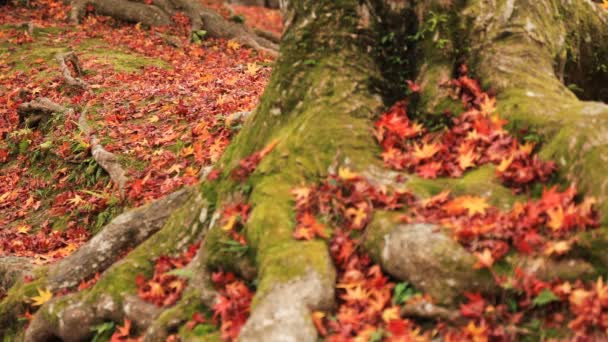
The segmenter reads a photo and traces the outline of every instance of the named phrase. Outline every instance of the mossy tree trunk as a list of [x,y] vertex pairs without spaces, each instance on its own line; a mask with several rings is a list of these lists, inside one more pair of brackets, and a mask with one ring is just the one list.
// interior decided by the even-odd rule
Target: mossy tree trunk
[[[527,0],[416,1],[416,5],[398,1],[318,0],[282,1],[287,26],[272,78],[258,107],[216,167],[223,170],[219,179],[185,191],[166,205],[180,207],[170,214],[155,216],[154,227],[137,236],[130,213],[110,225],[119,235],[121,225],[141,243],[122,260],[111,265],[107,261],[131,246],[120,241],[109,243],[93,238],[81,253],[65,259],[60,264],[33,270],[35,281],[26,284],[18,280],[0,306],[0,326],[4,334],[20,334],[16,317],[26,309],[25,299],[36,294],[36,288],[48,287],[54,291],[75,286],[75,274],[64,269],[79,267],[81,279],[103,271],[100,281],[91,288],[51,300],[39,309],[24,336],[25,340],[38,341],[57,337],[67,340],[84,340],[91,336],[90,328],[107,320],[119,322],[128,317],[149,341],[158,341],[188,320],[196,307],[213,305],[213,291],[208,284],[208,271],[222,267],[257,280],[258,287],[249,321],[241,332],[242,341],[314,341],[317,337],[309,312],[333,307],[335,272],[325,241],[300,242],[291,238],[295,222],[291,188],[316,182],[338,166],[347,166],[375,181],[390,185],[391,173],[383,168],[371,130],[374,120],[386,105],[383,101],[386,60],[381,44],[389,17],[401,16],[400,24],[416,22],[420,34],[416,49],[416,66],[404,71],[415,76],[423,87],[419,111],[431,115],[459,107],[440,86],[465,59],[483,81],[497,91],[500,112],[517,126],[533,127],[544,137],[543,156],[559,160],[563,177],[577,180],[583,190],[600,198],[605,214],[608,207],[608,183],[602,167],[607,155],[608,106],[600,102],[581,101],[562,83],[564,79],[581,79],[589,97],[599,95],[593,89],[603,77],[601,63],[608,63],[608,17],[597,4],[587,1]],[[458,280],[455,285],[466,288],[472,281],[486,281],[485,275],[472,272],[470,255],[456,244],[430,234],[440,234],[421,225],[422,239],[403,234],[399,225],[382,213],[373,221],[366,247],[390,274],[412,281],[449,305],[459,287],[442,292],[441,282],[449,276]],[[151,273],[155,257],[178,252],[194,241],[204,242],[190,267],[195,274],[180,302],[165,310],[152,307],[136,298],[135,275]],[[466,174],[464,180],[422,180],[406,174],[407,184],[420,196],[428,195],[434,188],[451,188],[458,192],[491,193],[495,203],[508,204],[513,200],[511,193],[494,179],[494,174],[483,169]],[[220,243],[226,238],[217,220],[222,204],[246,195],[253,209],[246,225],[246,237],[253,251],[242,258],[223,253]],[[241,160],[273,141],[279,142],[244,183],[229,176]],[[602,251],[608,240],[602,232],[584,237],[594,264],[579,261],[584,265],[572,277],[604,270]],[[407,267],[395,267],[395,262],[423,262],[426,256],[438,272],[430,272],[424,283]],[[107,255],[103,263],[79,264],[87,250],[98,252],[102,246]],[[398,253],[399,240],[420,245],[420,252]],[[423,250],[429,240],[448,246],[428,253]],[[133,215],[139,216],[158,211],[158,204],[152,204]],[[445,258],[460,263],[456,265],[439,262]],[[439,26],[427,24],[441,16]],[[537,260],[547,267],[552,269],[553,263]]]

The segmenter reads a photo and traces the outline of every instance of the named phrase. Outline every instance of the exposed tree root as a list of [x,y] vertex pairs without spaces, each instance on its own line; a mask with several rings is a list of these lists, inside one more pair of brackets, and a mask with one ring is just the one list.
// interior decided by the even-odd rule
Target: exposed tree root
[[[372,240],[366,244],[373,256],[387,272],[398,279],[410,282],[442,304],[452,305],[460,294],[466,291],[489,293],[496,293],[500,291],[500,287],[489,273],[482,270],[475,270],[476,258],[456,241],[441,227],[429,224],[400,224],[400,214],[391,212],[377,212],[368,229]],[[558,278],[566,280],[573,280],[590,277],[598,273],[590,263],[575,257],[567,257],[559,259],[552,259],[548,257],[514,257],[504,259],[512,269],[518,268],[540,279],[549,281]]]
[[78,121],[79,127],[83,133],[90,136],[91,152],[93,157],[98,164],[105,170],[121,192],[123,191],[128,179],[126,171],[121,165],[116,155],[106,150],[101,144],[98,138],[93,134],[86,117],[87,107],[86,105],[81,113]]
[[401,309],[401,314],[407,317],[420,318],[425,319],[440,320],[452,323],[456,323],[463,318],[459,311],[447,309],[443,307],[425,301],[421,301],[413,304],[408,304],[404,305]]
[[[91,153],[96,162],[109,174],[111,179],[118,187],[121,192],[123,190],[128,180],[126,172],[120,164],[117,157],[112,153],[104,149],[88,124],[86,117],[86,107],[79,117],[79,127],[85,135],[90,135]],[[18,110],[21,120],[25,122],[29,125],[35,125],[47,118],[53,113],[62,113],[73,112],[73,109],[64,107],[46,98],[38,98],[21,105]]]
[[[88,85],[86,82],[79,78],[83,75],[83,71],[77,56],[74,52],[69,52],[67,53],[59,53],[56,55],[56,59],[60,66],[62,74],[67,84],[71,86],[83,89],[87,89]],[[75,78],[72,74],[72,72],[68,64],[70,64],[74,69],[76,74]]]
[[31,259],[26,257],[21,257],[8,256],[4,257],[0,257],[0,293],[6,293],[14,284],[17,280],[21,279],[25,276],[33,276],[32,270],[34,266]]
[[20,122],[28,126],[35,126],[47,119],[54,113],[64,113],[67,109],[45,97],[41,97],[22,104],[18,107],[18,111]]
[[[95,326],[106,321],[122,322],[125,318],[131,320],[139,331],[146,331],[164,310],[144,301],[135,295],[135,279],[138,274],[144,274],[152,270],[154,259],[164,254],[178,253],[195,241],[205,236],[209,222],[207,212],[208,206],[201,196],[190,192],[179,209],[174,210],[170,219],[166,221],[162,229],[138,246],[123,259],[115,263],[103,273],[99,281],[90,289],[53,299],[43,305],[35,315],[26,331],[25,341],[43,341],[55,338],[60,338],[65,341],[79,341],[89,339],[93,333],[91,329]],[[84,253],[92,254],[99,253],[98,249],[87,248]],[[82,253],[81,257],[92,260],[96,257]],[[48,317],[58,318],[50,321]]]
[[278,48],[276,36],[269,39],[268,35],[262,36],[241,24],[229,22],[215,12],[204,7],[195,0],[165,0],[155,1],[153,5],[147,5],[142,3],[125,0],[75,0],[70,15],[71,22],[78,23],[85,14],[86,5],[90,4],[94,6],[97,13],[130,22],[140,22],[148,26],[160,26],[172,24],[171,16],[182,10],[190,19],[192,33],[205,29],[210,37],[232,39],[246,46],[273,56],[278,55]]
[[83,279],[91,278],[98,272],[102,272],[116,261],[119,256],[125,253],[131,248],[135,247],[162,228],[168,218],[177,208],[181,207],[190,196],[194,189],[186,188],[143,206],[126,212],[116,217],[96,235],[76,252],[50,267],[48,275],[48,286],[54,290],[74,287]]

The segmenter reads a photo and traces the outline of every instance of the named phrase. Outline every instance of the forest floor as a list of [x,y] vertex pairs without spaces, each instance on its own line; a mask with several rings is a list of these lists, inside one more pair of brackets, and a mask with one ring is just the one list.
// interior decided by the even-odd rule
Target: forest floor
[[[186,25],[148,30],[132,25],[119,24],[108,18],[91,15],[77,28],[66,24],[67,7],[55,0],[33,1],[33,9],[7,8],[0,13],[0,94],[0,169],[0,254],[31,257],[40,265],[68,255],[125,208],[138,206],[168,194],[183,186],[196,183],[201,169],[217,160],[240,125],[243,114],[255,107],[271,73],[272,60],[232,41],[207,39],[197,44],[189,42]],[[128,182],[121,192],[91,157],[89,138],[77,125],[80,114],[85,108],[88,122],[106,150],[116,155],[127,174]],[[24,128],[17,114],[18,105],[38,97],[46,97],[61,105],[76,109],[72,117],[55,116],[34,129]],[[282,22],[278,11],[234,5],[230,14],[226,8],[210,2],[227,15],[236,16],[250,25],[280,33]],[[83,80],[91,85],[87,91],[65,85],[55,55],[68,51],[75,51],[84,70]],[[33,24],[33,30],[28,30],[28,23]]]

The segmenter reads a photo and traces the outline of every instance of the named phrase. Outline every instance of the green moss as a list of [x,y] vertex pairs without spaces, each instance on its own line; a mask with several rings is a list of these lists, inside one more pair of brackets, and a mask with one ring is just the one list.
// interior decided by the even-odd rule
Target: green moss
[[83,52],[83,58],[92,58],[99,62],[111,65],[115,71],[128,73],[141,72],[144,67],[149,66],[153,66],[166,69],[170,68],[169,64],[159,59],[148,57],[132,52],[125,52],[113,49],[108,49],[108,47],[103,45],[95,46],[88,48],[84,54]]
[[416,177],[412,177],[408,180],[407,185],[415,194],[421,197],[430,197],[437,194],[442,191],[449,190],[456,196],[460,196],[470,194],[481,196],[487,198],[490,203],[500,208],[507,209],[515,202],[519,200],[523,200],[523,197],[513,195],[512,191],[500,184],[495,174],[495,169],[494,165],[484,165],[473,170],[466,172],[464,176],[460,178],[452,178],[424,179]]
[[139,273],[150,278],[153,272],[154,260],[162,255],[171,255],[183,252],[183,250],[198,239],[198,234],[201,230],[201,225],[197,220],[204,201],[198,196],[192,194],[186,205],[175,211],[169,218],[161,230],[140,245],[119,262],[113,265],[86,295],[88,301],[94,302],[103,294],[111,295],[120,304],[124,294],[137,292],[135,279]]
[[[21,280],[14,284],[0,303],[0,335],[4,336],[17,333],[23,329],[25,322],[19,320],[19,317],[23,315],[29,306],[29,298],[38,295],[38,288],[44,289],[46,286],[46,277],[40,277],[28,283],[25,283]],[[41,268],[39,272],[43,272],[44,268]]]

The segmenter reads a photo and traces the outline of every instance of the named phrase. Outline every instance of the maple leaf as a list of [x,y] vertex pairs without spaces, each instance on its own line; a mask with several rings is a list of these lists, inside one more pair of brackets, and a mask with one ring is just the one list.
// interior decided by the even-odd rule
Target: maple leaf
[[476,269],[487,268],[491,268],[494,262],[494,256],[493,258],[492,253],[489,249],[485,248],[481,253],[477,252],[474,252],[474,254],[477,259],[477,263],[472,267]]
[[429,198],[422,200],[420,203],[422,207],[429,208],[444,203],[449,199],[451,192],[449,189],[441,192]]
[[492,97],[489,97],[487,94],[483,93],[481,97],[480,106],[480,111],[482,115],[487,116],[488,116],[495,113],[496,109],[496,98]]
[[249,63],[247,64],[246,73],[251,76],[255,76],[261,68],[261,66],[260,66],[255,63]]
[[439,162],[431,162],[418,166],[416,169],[416,173],[423,178],[429,179],[433,179],[437,177],[443,165]]
[[440,148],[438,144],[434,143],[429,144],[425,143],[424,142],[422,146],[415,144],[415,149],[413,153],[413,156],[419,160],[422,160],[427,159],[432,157],[438,152]]
[[454,199],[443,206],[444,210],[451,214],[459,214],[465,211],[467,211],[469,217],[473,217],[477,214],[484,215],[486,211],[486,209],[490,207],[485,198],[480,197],[476,196],[462,196]]
[[485,198],[474,196],[465,196],[461,198],[461,205],[468,211],[468,215],[471,217],[476,214],[485,215],[486,209],[490,207],[487,203]]
[[400,307],[398,306],[391,306],[390,308],[386,308],[382,313],[382,320],[385,322],[389,322],[393,320],[400,319]]
[[475,161],[477,160],[478,156],[472,149],[465,154],[463,154],[459,155],[458,160],[459,167],[463,170],[466,170],[467,168],[475,166]]
[[503,159],[502,160],[496,168],[496,170],[500,173],[504,173],[509,167],[512,163],[514,158],[512,155],[508,157]]
[[549,241],[545,246],[543,253],[546,255],[563,255],[570,251],[572,247],[573,243],[573,241],[566,240],[562,240],[560,241]]
[[366,302],[369,296],[369,292],[361,286],[360,285],[356,285],[351,288],[345,288],[345,293],[340,296],[344,301],[349,302]]
[[352,172],[349,168],[345,167],[340,167],[338,171],[338,177],[344,180],[353,180],[358,178],[360,176],[356,173]]
[[67,201],[70,203],[75,206],[79,206],[82,204],[87,203],[77,194],[75,194],[74,197]]
[[130,320],[125,318],[122,326],[118,326],[116,330],[113,334],[109,342],[113,342],[124,341],[124,338],[128,338],[130,334],[131,327],[131,323],[132,324]]
[[17,227],[16,230],[19,234],[26,234],[31,230],[31,226],[26,224],[22,224]]
[[354,207],[349,208],[345,211],[345,215],[351,222],[351,227],[358,230],[363,228],[367,222],[368,216],[369,216],[368,212],[370,208],[367,202],[360,202]]
[[38,295],[36,296],[31,297],[33,307],[34,306],[41,306],[50,300],[53,296],[53,295],[52,291],[48,289],[42,290],[39,288],[37,288]]
[[307,203],[309,199],[311,193],[311,189],[308,187],[298,187],[291,190],[291,194],[294,195],[297,203]]
[[241,47],[241,45],[237,42],[233,40],[229,40],[227,43],[227,47],[230,49],[235,50],[239,50]]
[[226,222],[222,227],[221,229],[225,231],[232,231],[237,222],[238,217],[237,216],[239,215],[233,215],[229,217],[229,218]]
[[421,88],[418,84],[410,80],[406,80],[406,82],[409,88],[412,93],[416,93],[420,92]]
[[560,230],[564,225],[564,212],[562,206],[558,206],[547,210],[547,214],[548,218],[547,225],[550,228],[554,231]]

